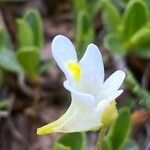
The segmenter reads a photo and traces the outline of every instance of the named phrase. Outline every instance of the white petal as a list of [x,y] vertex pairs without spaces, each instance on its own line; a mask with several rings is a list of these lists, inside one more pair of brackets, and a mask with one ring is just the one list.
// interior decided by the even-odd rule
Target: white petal
[[80,110],[77,108],[72,104],[71,105],[64,115],[57,120],[46,125],[42,127],[37,129],[37,134],[39,135],[53,133],[60,132],[65,133],[76,132],[80,132],[87,131],[95,129],[100,128],[101,124],[100,119],[100,115],[97,111],[92,109],[88,111],[83,109],[84,110]]
[[106,99],[106,100],[110,102],[114,100],[123,93],[123,90],[119,90],[115,92]]
[[52,53],[58,65],[62,70],[66,75],[66,73],[65,64],[69,61],[73,61],[77,62],[77,57],[76,52],[74,46],[70,40],[66,37],[62,35],[58,35],[53,39],[52,44]]
[[120,70],[116,71],[105,81],[103,86],[99,94],[99,96],[100,100],[107,99],[109,96],[110,98],[110,94],[111,95],[115,94],[113,93],[117,91],[123,82],[123,81],[125,77],[125,72]]
[[101,85],[103,83],[104,79],[104,68],[101,54],[97,46],[93,44],[89,44],[85,53],[83,57],[80,61],[79,64],[80,62],[81,67],[83,70],[82,79],[80,80],[84,80],[81,82],[85,82],[88,83],[91,87],[91,85],[95,86],[97,83],[97,85]]
[[72,110],[72,105],[71,105],[68,110],[63,114],[65,115],[63,115],[58,119],[57,120],[47,124],[48,125],[45,125],[37,129],[37,134],[40,135],[52,133],[57,132],[66,132],[64,131],[63,131],[63,127],[65,123],[66,120],[70,120],[71,115],[73,111]]
[[88,94],[81,93],[72,88],[67,85],[67,82],[64,82],[65,86],[72,92],[72,101],[71,105],[64,115],[57,120],[45,126],[38,129],[37,132],[39,134],[46,134],[56,132],[78,132],[92,130],[97,128],[101,126],[100,117],[100,115],[95,106],[93,102],[93,97]]
[[92,130],[96,130],[99,129],[102,124],[101,123],[100,116],[99,112],[94,109],[93,110],[85,111],[87,110],[83,111],[79,111],[73,114],[71,119],[67,122],[66,123],[63,127],[65,130],[66,128],[66,132],[83,132]]
[[100,120],[101,122],[99,115],[100,117],[99,111],[97,111],[96,106],[94,102],[93,97],[87,94],[82,94],[78,92],[74,93],[72,93],[72,104],[74,107],[74,108],[72,107],[72,111],[74,111],[74,113],[70,115],[73,117],[68,121],[66,123],[64,126],[64,128],[68,130],[68,132],[76,132],[87,131],[96,129],[101,126]]
[[[98,107],[98,108],[102,106],[99,105],[102,105],[104,102],[105,106],[108,102],[109,103],[114,100],[123,93],[123,90],[117,90],[119,91],[115,91],[114,94],[113,92],[111,96],[110,94],[107,98],[100,101],[99,100]],[[102,104],[102,102],[103,102],[103,103]]]
[[91,108],[95,108],[96,106],[95,100],[93,96],[93,95],[85,93],[83,93],[74,88],[69,85],[68,81],[65,81],[64,83],[64,87],[71,92],[72,97],[73,101],[74,104],[77,105],[78,105],[78,107],[86,108],[87,109]]

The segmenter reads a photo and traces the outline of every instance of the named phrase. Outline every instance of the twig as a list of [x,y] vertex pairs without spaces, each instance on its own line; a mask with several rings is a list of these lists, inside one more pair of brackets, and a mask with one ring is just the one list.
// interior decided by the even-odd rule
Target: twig
[[8,117],[7,123],[10,131],[15,138],[19,141],[23,143],[24,143],[27,148],[27,150],[30,150],[30,147],[28,141],[27,143],[27,139],[26,141],[25,139],[21,133],[17,130],[12,121],[10,117]]
[[32,97],[33,97],[34,94],[33,93],[31,88],[25,84],[25,76],[22,74],[20,74],[18,78],[18,83],[22,91],[28,95]]
[[21,134],[16,128],[13,123],[11,119],[11,114],[15,98],[14,95],[11,95],[9,99],[10,99],[10,103],[8,109],[9,110],[4,111],[0,111],[0,117],[5,117],[7,122],[7,125],[9,130],[16,139],[21,142],[24,143],[28,150],[30,150],[28,142],[27,142]]

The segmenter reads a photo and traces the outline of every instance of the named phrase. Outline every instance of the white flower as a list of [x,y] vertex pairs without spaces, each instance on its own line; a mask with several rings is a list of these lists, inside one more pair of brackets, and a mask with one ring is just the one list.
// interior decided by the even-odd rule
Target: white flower
[[71,92],[72,101],[70,106],[64,115],[57,120],[42,127],[37,130],[37,134],[42,135],[40,134],[45,134],[57,132],[78,132],[98,129],[103,125],[110,124],[117,116],[117,111],[115,103],[115,99],[124,91],[122,90],[118,90],[122,83],[125,77],[125,73],[123,71],[119,70],[115,72],[104,82],[104,68],[101,54],[97,46],[93,44],[89,44],[86,51],[84,55],[80,61],[78,61],[76,52],[74,47],[70,40],[66,37],[62,35],[57,35],[54,39],[52,43],[52,52],[55,59],[58,65],[65,74],[67,79],[64,83],[64,87]]

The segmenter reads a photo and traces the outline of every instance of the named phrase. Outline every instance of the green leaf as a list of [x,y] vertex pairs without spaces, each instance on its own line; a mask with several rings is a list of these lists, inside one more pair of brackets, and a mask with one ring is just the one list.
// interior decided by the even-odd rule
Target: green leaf
[[112,3],[108,1],[110,0],[102,0],[102,6],[103,14],[103,18],[105,25],[109,31],[113,32],[117,32],[120,24],[121,24],[121,18],[119,13],[116,7],[112,4],[110,4]]
[[112,149],[117,150],[119,150],[123,145],[125,143],[130,131],[131,126],[130,113],[129,109],[127,108],[123,108],[119,110],[119,116],[118,118],[111,128],[108,134],[108,137],[111,143]]
[[5,34],[4,33],[1,29],[0,32],[0,51],[4,49],[6,46]]
[[0,11],[0,51],[6,49],[7,46],[7,50],[12,48],[12,45],[11,40],[9,34],[7,30],[7,27],[6,27],[4,19],[2,14]]
[[17,22],[18,36],[18,42],[20,46],[20,47],[29,46],[33,46],[34,45],[33,36],[33,32],[27,22],[23,19],[17,19],[16,24]]
[[9,105],[9,101],[7,100],[0,100],[0,110],[5,108]]
[[4,75],[2,70],[0,70],[0,88],[3,83],[4,81]]
[[0,28],[0,51],[4,50],[8,49],[7,50],[11,48],[12,46],[10,39],[6,30],[2,28]]
[[134,34],[133,35],[130,39],[127,45],[125,46],[129,49],[130,48],[132,50],[134,48],[142,47],[149,46],[150,40],[150,28],[149,28],[145,26],[139,30]]
[[24,18],[29,25],[32,30],[33,34],[34,46],[36,46],[40,48],[43,46],[43,30],[41,17],[39,11],[35,9],[31,9],[29,10],[25,13]]
[[36,47],[24,47],[20,49],[19,49],[17,53],[17,57],[19,62],[22,66],[24,69],[26,74],[31,77],[35,75],[36,75],[36,74],[38,70],[38,68],[37,68],[40,61],[40,54]]
[[110,140],[106,137],[104,137],[103,142],[103,150],[113,150],[111,144]]
[[71,149],[72,150],[85,150],[86,148],[86,137],[84,133],[67,133],[69,134],[65,134],[58,140],[58,144],[59,143],[67,147],[70,147]]
[[87,1],[85,0],[73,0],[73,5],[76,13],[79,13],[81,11],[86,11],[88,7],[87,5]]
[[39,70],[40,73],[44,73],[48,71],[53,65],[54,67],[54,64],[52,60],[48,60],[47,62],[44,62],[40,65]]
[[121,55],[123,55],[127,52],[126,51],[123,46],[123,44],[120,38],[115,34],[107,34],[109,35],[105,36],[104,43],[105,47],[112,52],[117,53]]
[[6,70],[11,71],[18,73],[23,73],[23,70],[18,61],[14,52],[12,51],[4,50],[6,51],[0,51],[0,67]]
[[6,50],[6,44],[5,35],[3,31],[4,30],[0,30],[0,51],[4,50],[5,48]]
[[134,48],[131,53],[132,53],[138,57],[141,58],[146,59],[150,59],[150,46],[148,47]]
[[64,144],[56,143],[54,146],[53,150],[71,150],[71,148],[63,145]]
[[[144,1],[146,5],[148,10],[150,10],[150,0],[142,0]],[[150,11],[148,11],[148,19],[150,22]]]
[[150,24],[148,23],[134,34],[133,35],[130,39],[128,43],[127,42],[125,46],[128,51],[128,53],[131,53],[139,57],[149,59],[150,57],[150,43],[149,45],[150,41]]
[[88,44],[92,42],[94,39],[94,31],[89,17],[85,12],[82,12],[78,13],[77,17],[77,21],[76,34],[75,41],[76,47],[78,51],[78,57],[81,58],[84,53],[86,48]]
[[128,41],[129,37],[130,39],[132,35],[138,30],[142,27],[144,26],[147,21],[147,10],[143,2],[139,0],[132,0],[131,2],[130,0],[126,8],[123,18],[123,39],[126,41]]
[[89,2],[88,7],[88,15],[89,15],[91,22],[93,20],[98,13],[99,12],[100,12],[102,6],[102,2],[101,4],[100,0],[97,0]]
[[115,6],[119,9],[124,9],[126,7],[128,0],[111,0],[114,5],[117,5]]
[[140,101],[141,104],[147,108],[150,108],[150,99],[149,101],[150,96],[150,92],[142,88],[134,76],[131,71],[128,70],[127,73],[127,75],[125,79],[126,87],[127,85],[128,90],[132,91],[133,93],[139,97]]

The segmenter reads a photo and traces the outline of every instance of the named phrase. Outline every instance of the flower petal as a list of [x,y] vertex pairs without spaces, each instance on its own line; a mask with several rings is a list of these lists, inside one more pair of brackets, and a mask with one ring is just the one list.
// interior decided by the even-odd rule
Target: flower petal
[[123,93],[123,90],[120,90],[116,91],[107,97],[107,98],[100,101],[99,102],[97,106],[98,108],[102,106],[99,105],[102,105],[102,101],[104,103],[109,103],[113,101],[120,95]]
[[119,90],[115,92],[108,97],[107,98],[106,100],[110,102],[114,100],[123,93],[123,90]]
[[84,108],[89,108],[87,109],[95,108],[96,106],[95,100],[93,96],[93,95],[87,93],[83,93],[72,87],[70,85],[67,80],[65,81],[64,82],[64,86],[67,90],[71,92],[72,96],[72,100],[76,101],[74,102],[73,102],[76,106]]
[[101,85],[103,83],[104,79],[104,68],[101,54],[97,46],[93,44],[89,44],[86,51],[84,55],[80,61],[79,64],[80,62],[81,67],[83,70],[82,80],[84,80],[81,82],[85,82],[89,84],[90,85],[96,86],[94,85],[98,84],[96,85]]
[[93,102],[94,102],[93,97],[88,94],[81,93],[70,87],[69,88],[66,81],[64,84],[66,83],[67,88],[72,91],[72,102],[69,108],[63,116],[57,120],[42,127],[37,130],[37,134],[42,135],[40,134],[45,134],[57,132],[78,132],[92,130],[100,127],[101,126],[100,119],[100,115],[95,106]]
[[110,97],[112,95],[114,95],[121,85],[125,77],[125,72],[120,70],[115,71],[106,81],[105,81],[103,86],[100,92],[99,91],[99,96],[100,100],[106,99]]
[[57,120],[44,126],[37,129],[37,134],[40,135],[59,132],[65,133],[76,132],[80,132],[92,130],[100,128],[101,124],[100,122],[99,115],[96,111],[96,110],[85,111],[81,111],[81,112],[77,110],[76,109],[72,104],[70,107],[64,115]]
[[[57,120],[53,122],[43,126],[37,129],[37,134],[40,135],[52,133],[57,132],[62,132],[63,129],[62,128],[65,122],[65,120],[69,119],[69,114],[71,114],[72,110],[71,112],[72,106],[72,104],[67,111],[66,111],[64,115]],[[70,116],[71,118],[71,115]]]
[[53,39],[52,44],[52,53],[58,65],[65,74],[65,76],[67,71],[66,70],[65,64],[69,61],[73,61],[77,62],[77,57],[76,52],[74,46],[70,40],[66,37],[62,35],[58,35]]

